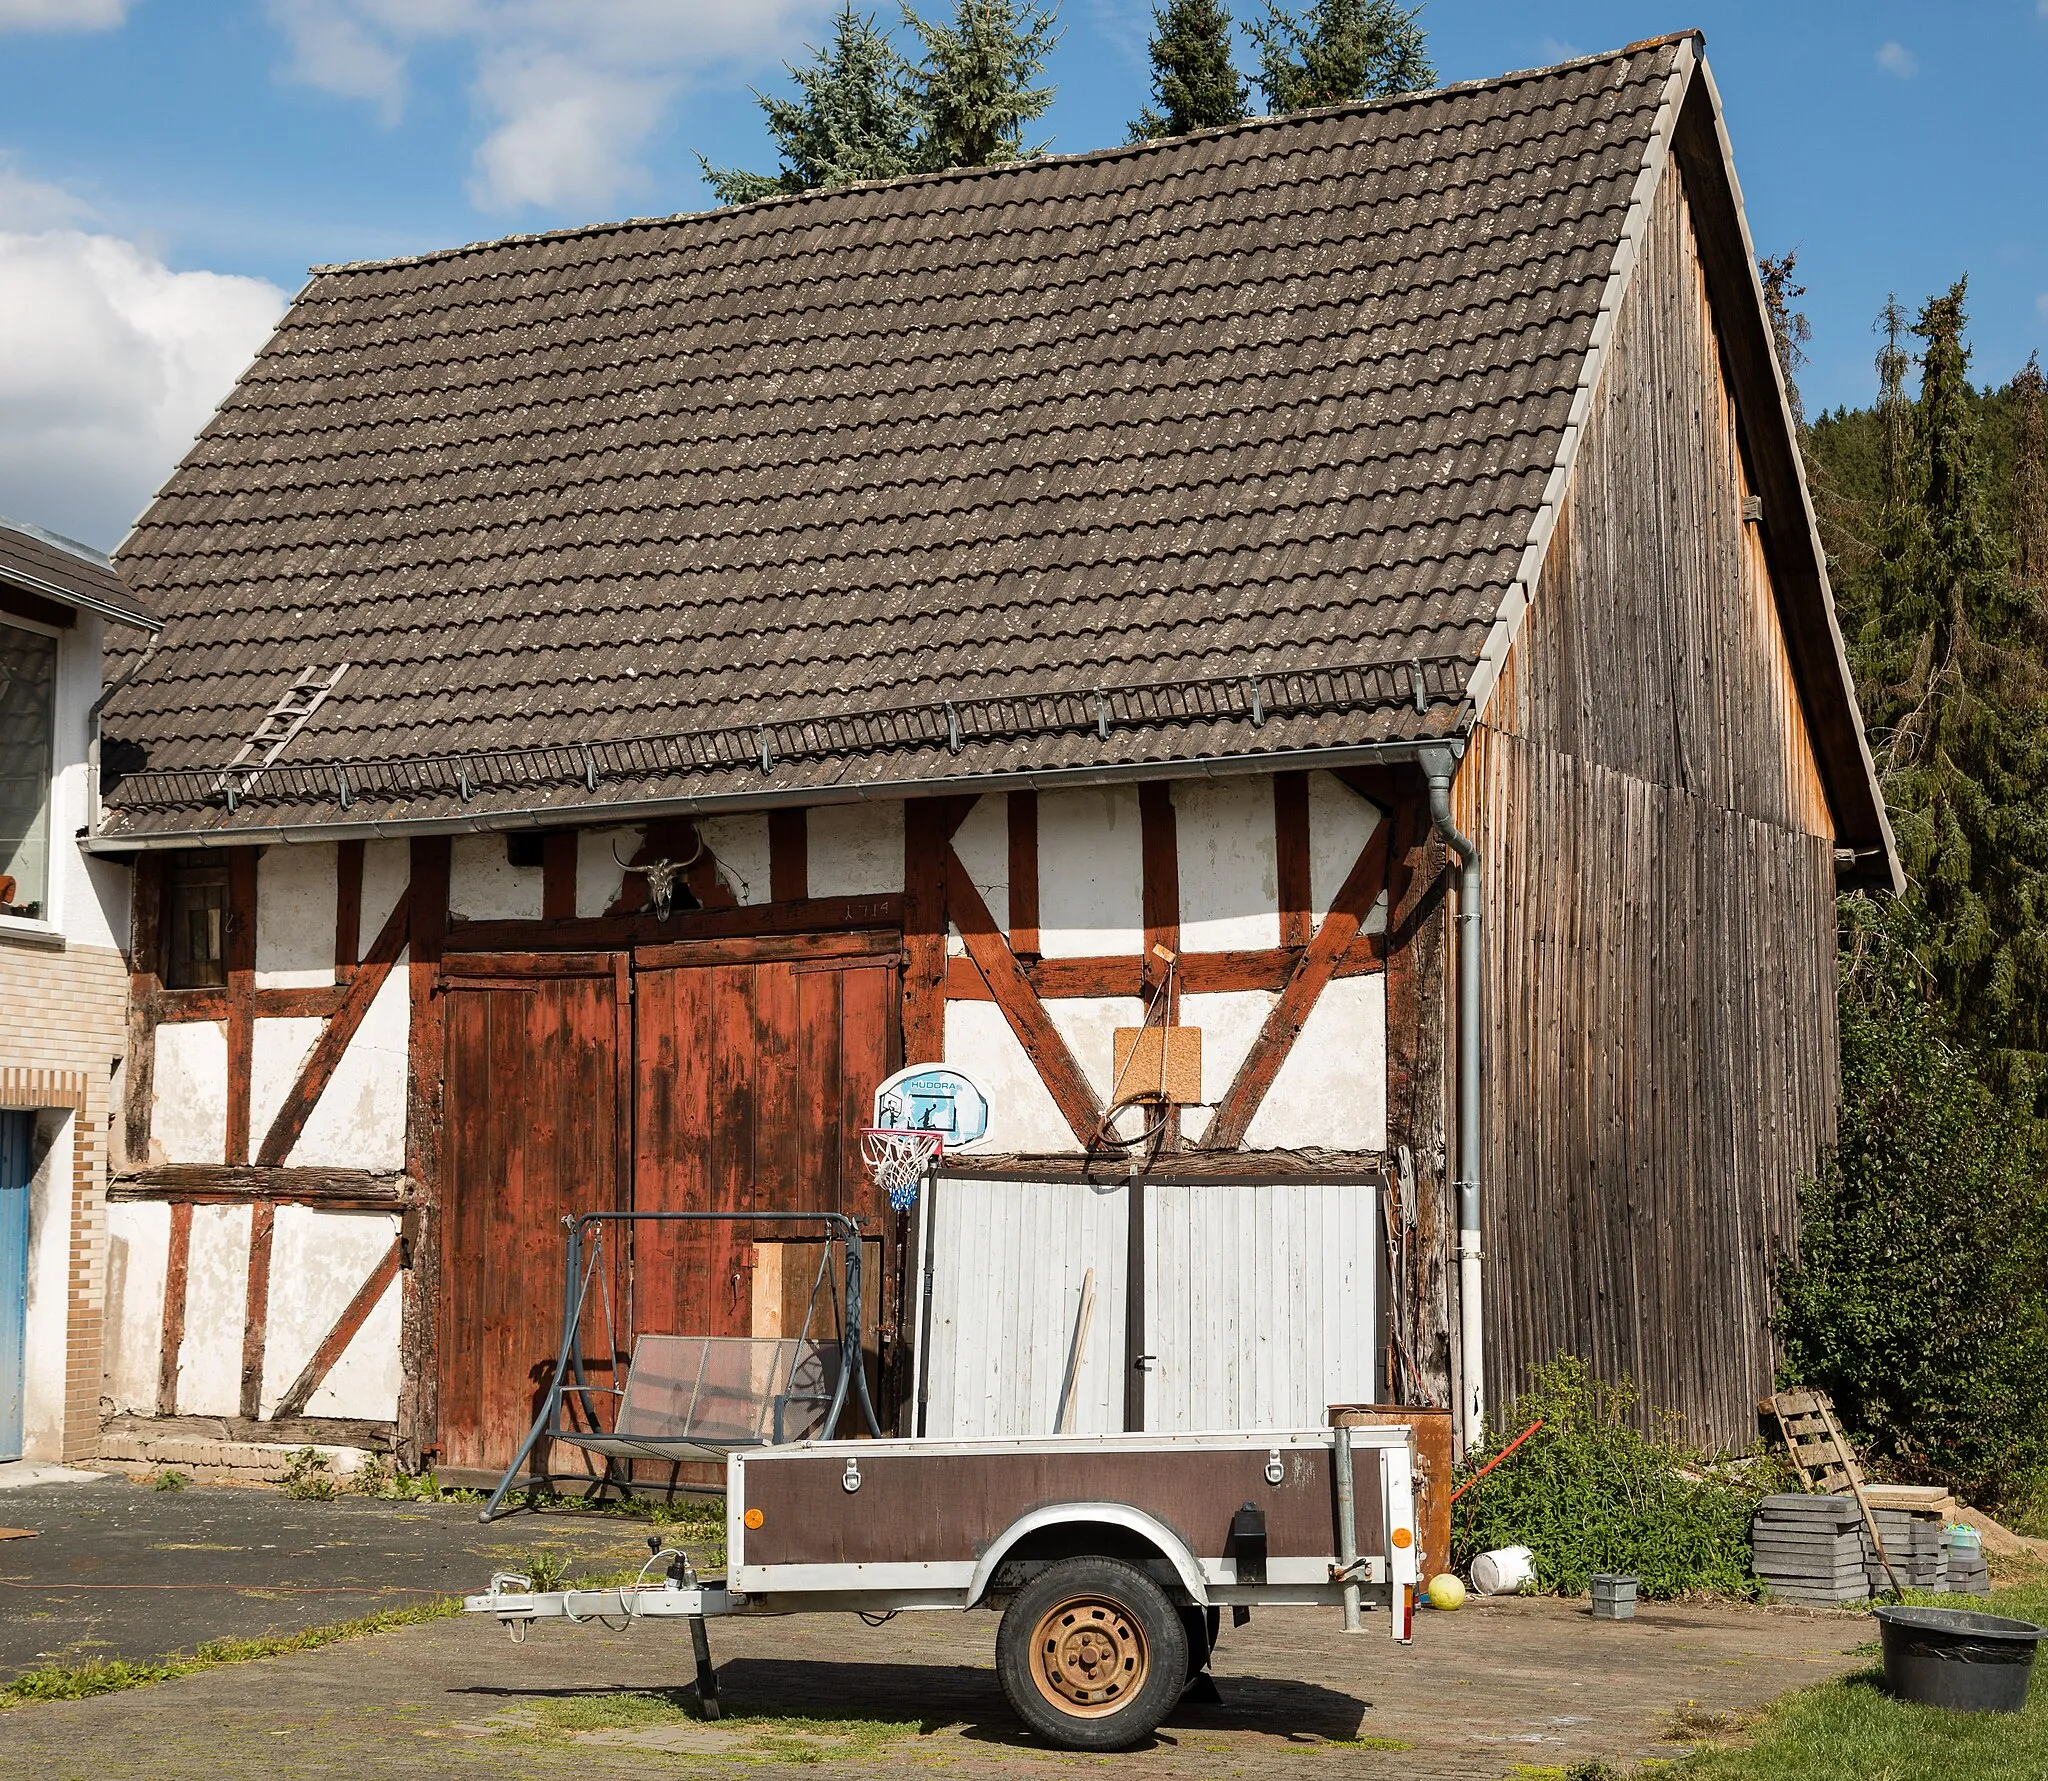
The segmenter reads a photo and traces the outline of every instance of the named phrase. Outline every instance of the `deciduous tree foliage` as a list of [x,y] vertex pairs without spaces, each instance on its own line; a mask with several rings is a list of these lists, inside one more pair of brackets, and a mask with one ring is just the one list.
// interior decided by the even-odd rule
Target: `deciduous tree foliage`
[[848,3],[835,18],[832,41],[808,66],[787,65],[798,91],[792,99],[755,94],[782,155],[782,170],[773,176],[704,165],[705,176],[722,204],[748,203],[766,197],[898,176],[914,169],[919,113],[903,90],[904,67],[872,15],[860,16]]
[[1306,12],[1296,16],[1268,0],[1266,19],[1250,28],[1260,56],[1257,79],[1273,115],[1426,89],[1437,80],[1418,21],[1421,5],[1404,8],[1394,0],[1314,0]]
[[1167,0],[1153,9],[1154,29],[1150,42],[1154,100],[1130,126],[1131,141],[1180,135],[1239,122],[1246,114],[1249,92],[1231,57],[1232,17],[1219,0]]

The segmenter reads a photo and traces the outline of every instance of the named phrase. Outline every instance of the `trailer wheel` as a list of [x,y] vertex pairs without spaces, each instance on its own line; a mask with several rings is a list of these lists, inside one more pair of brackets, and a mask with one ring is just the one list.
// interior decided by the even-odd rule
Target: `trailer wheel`
[[1179,1613],[1160,1586],[1138,1566],[1108,1557],[1081,1557],[1058,1562],[1031,1580],[1011,1601],[1003,1616],[997,1640],[997,1671],[1009,1703],[1026,1725],[1058,1746],[1080,1750],[1111,1751],[1132,1748],[1151,1734],[1179,1698],[1187,1680],[1187,1638]]

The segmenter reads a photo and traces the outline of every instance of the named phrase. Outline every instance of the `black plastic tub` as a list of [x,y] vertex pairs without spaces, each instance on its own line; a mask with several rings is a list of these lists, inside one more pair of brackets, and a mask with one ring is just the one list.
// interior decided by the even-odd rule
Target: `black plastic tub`
[[2048,1637],[2048,1627],[1968,1610],[1886,1605],[1872,1610],[1881,1625],[1884,1677],[1893,1694],[1911,1702],[1959,1711],[2018,1712],[2025,1706],[2038,1641]]

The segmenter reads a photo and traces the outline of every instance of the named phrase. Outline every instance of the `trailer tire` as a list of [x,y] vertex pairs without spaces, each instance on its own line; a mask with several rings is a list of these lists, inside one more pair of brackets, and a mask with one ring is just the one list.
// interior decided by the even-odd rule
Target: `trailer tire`
[[1103,1752],[1130,1749],[1150,1736],[1179,1698],[1187,1682],[1188,1645],[1182,1617],[1159,1584],[1135,1564],[1107,1557],[1077,1557],[1053,1564],[1030,1581],[1010,1600],[997,1637],[997,1673],[1012,1708],[1028,1727],[1059,1747]]

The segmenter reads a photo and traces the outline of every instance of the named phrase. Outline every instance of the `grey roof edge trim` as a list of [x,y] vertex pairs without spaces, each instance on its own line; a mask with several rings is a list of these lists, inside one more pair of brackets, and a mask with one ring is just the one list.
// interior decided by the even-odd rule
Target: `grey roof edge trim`
[[1261,131],[1331,117],[1391,109],[1548,77],[1687,41],[1696,46],[1704,43],[1704,32],[1695,27],[1552,63],[1394,95],[1276,115],[1257,116],[1176,137],[1154,138],[1083,151],[916,174],[771,196],[742,204],[509,235],[390,258],[317,264],[308,269],[307,284],[320,277],[419,266],[509,247],[674,225],[773,207],[815,204],[882,189],[1015,175],[1022,171],[1055,166],[1085,164],[1152,153],[1187,143],[1233,134]]
[[115,623],[149,632],[153,635],[162,631],[165,623],[163,619],[117,606],[110,602],[63,587],[12,568],[0,567],[0,580],[41,596],[90,612]]
[[[1764,297],[1720,96],[1704,57],[1695,53],[1699,35],[1681,44],[1631,201],[1557,459],[1531,528],[1530,539],[1467,687],[1467,701],[1484,724],[1498,678],[1540,587],[1541,571],[1575,471],[1588,415],[1633,273],[1652,201],[1667,169],[1676,164],[1680,128],[1698,94],[1706,105],[1716,145],[1716,174],[1724,181],[1757,324],[1768,330]],[[1818,606],[1824,620],[1835,696],[1846,703],[1855,750],[1855,763],[1839,762],[1817,733],[1814,744],[1831,811],[1851,832],[1840,837],[1850,858],[1838,876],[1843,887],[1903,890],[1903,873],[1853,687],[1800,452],[1782,369],[1770,351],[1768,408],[1774,400],[1781,438],[1787,443],[1798,503],[1797,546],[1818,585]],[[1786,626],[1796,671],[1805,666],[1790,624]],[[1804,699],[1816,691],[1800,673]],[[1713,194],[1694,193],[1696,204]],[[1845,776],[1843,765],[1861,767]]]
[[1448,748],[1461,756],[1467,739],[1461,732],[1434,738],[1275,751],[1259,755],[1196,756],[1071,768],[1025,769],[955,777],[626,800],[611,803],[480,812],[473,816],[217,827],[197,830],[85,837],[78,844],[89,855],[110,856],[176,848],[308,843],[525,830],[604,827],[656,817],[737,815],[782,808],[907,801],[930,796],[1022,789],[1048,791],[1151,780],[1242,777],[1287,771],[1410,763],[1425,749]]
[[1605,369],[1609,346],[1640,257],[1639,248],[1665,168],[1670,162],[1680,109],[1698,59],[1695,37],[1680,42],[1631,194],[1615,256],[1602,293],[1556,459],[1544,489],[1517,569],[1505,592],[1466,688],[1466,699],[1484,724],[1503,669],[1539,589],[1542,570],[1573,480],[1593,401]]
[[[1870,749],[1839,623],[1816,512],[1805,475],[1803,453],[1796,447],[1797,429],[1781,366],[1774,350],[1765,355],[1785,439],[1793,443],[1790,458],[1800,509],[1800,539],[1819,584],[1821,614],[1841,694],[1852,716],[1851,729],[1875,825],[1874,837],[1852,837],[1852,844],[1874,838],[1882,856],[1867,868],[1862,862],[1869,849],[1855,847],[1856,861],[1842,876],[1851,887],[1888,889],[1895,896],[1904,892],[1905,878],[1881,785]],[[1709,67],[1702,58],[1699,72],[1743,249],[1743,258],[1758,318],[1767,318],[1768,312],[1721,98]],[[1831,805],[1839,788],[1829,786]]]

